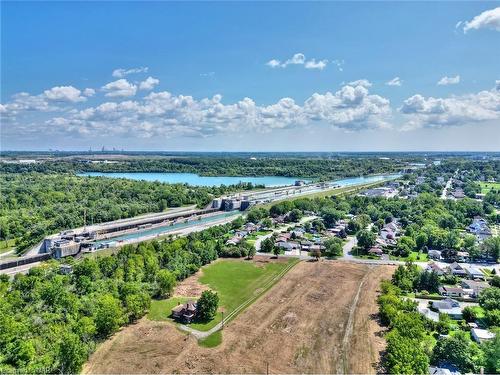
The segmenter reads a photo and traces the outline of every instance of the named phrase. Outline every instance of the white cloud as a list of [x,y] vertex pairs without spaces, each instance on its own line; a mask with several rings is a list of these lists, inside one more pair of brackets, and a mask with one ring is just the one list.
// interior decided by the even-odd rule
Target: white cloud
[[480,14],[476,16],[470,21],[461,22],[457,23],[456,27],[463,25],[464,34],[470,30],[485,29],[490,29],[500,31],[500,7],[498,7],[493,9],[485,11]]
[[328,60],[324,59],[318,61],[314,58],[307,60],[303,53],[296,53],[290,58],[283,62],[277,59],[272,59],[267,62],[266,65],[272,68],[285,68],[290,65],[303,65],[307,69],[315,69],[322,70],[328,65]]
[[333,60],[332,62],[337,68],[341,73],[343,70],[343,66],[345,63],[345,61],[343,60]]
[[87,97],[91,97],[91,96],[95,95],[95,90],[91,88],[87,88],[83,90],[83,95]]
[[87,99],[81,95],[81,90],[77,89],[72,86],[58,86],[44,91],[44,95],[48,100],[64,102],[79,102],[84,101]]
[[308,61],[305,63],[305,68],[308,69],[315,69],[322,70],[327,66],[328,60],[320,60],[316,62],[316,61],[317,60],[313,59]]
[[143,73],[147,73],[149,68],[147,67],[141,67],[137,68],[125,69],[122,68],[116,69],[112,72],[112,76],[116,78],[123,78],[128,75],[132,74]]
[[155,86],[159,84],[160,81],[157,79],[150,76],[147,79],[139,83],[139,90],[153,90]]
[[457,76],[449,76],[451,77],[446,76],[442,77],[437,83],[437,85],[451,85],[458,84],[460,81],[460,75],[455,75]]
[[419,94],[413,96],[405,100],[403,104],[399,109],[401,113],[407,116],[408,122],[405,128],[410,129],[426,126],[429,127],[457,126],[472,123],[477,123],[490,120],[500,120],[500,91],[495,87],[494,89],[482,91],[478,93],[459,96],[454,96],[447,98],[438,98],[430,97],[426,98]]
[[401,81],[400,77],[396,77],[385,83],[385,84],[389,86],[401,86],[402,84],[402,79]]
[[106,92],[105,96],[110,97],[127,97],[134,96],[137,91],[137,86],[129,82],[125,79],[121,79],[114,81],[107,84],[102,87],[102,90]]
[[346,85],[336,92],[315,93],[302,104],[296,103],[294,99],[285,97],[272,104],[259,106],[251,97],[233,103],[223,104],[221,95],[196,100],[192,96],[174,95],[167,91],[151,93],[139,100],[128,100],[120,102],[106,102],[99,105],[55,116],[45,122],[44,126],[51,131],[70,132],[85,135],[127,135],[132,137],[173,136],[207,136],[223,133],[237,133],[258,132],[265,133],[275,129],[294,128],[308,126],[330,126],[350,131],[354,131],[368,128],[387,127],[391,111],[390,102],[385,98],[369,93],[365,80],[360,80],[360,84]]
[[271,67],[272,68],[274,68],[281,67],[281,63],[280,61],[276,59],[273,59],[269,61],[265,64]]
[[365,79],[362,79],[358,80],[352,81],[347,85],[354,86],[362,86],[368,88],[372,86],[372,84],[369,80]]

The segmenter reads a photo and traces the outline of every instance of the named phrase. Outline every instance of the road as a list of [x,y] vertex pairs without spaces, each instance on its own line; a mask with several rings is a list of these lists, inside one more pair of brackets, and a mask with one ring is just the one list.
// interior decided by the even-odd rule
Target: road
[[441,196],[441,199],[445,200],[446,198],[447,200],[447,193],[450,188],[451,188],[453,177],[450,177],[450,178],[447,182],[444,188],[443,189]]
[[344,244],[343,249],[343,259],[347,260],[351,260],[356,259],[351,253],[351,252],[353,248],[357,243],[357,240],[355,236],[349,236],[347,242]]

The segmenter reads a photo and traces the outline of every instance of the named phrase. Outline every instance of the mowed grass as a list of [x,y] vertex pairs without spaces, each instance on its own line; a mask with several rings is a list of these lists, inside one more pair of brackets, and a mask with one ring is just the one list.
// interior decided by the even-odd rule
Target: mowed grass
[[199,345],[203,347],[210,348],[216,347],[222,343],[222,330],[220,330],[213,333],[207,337],[198,341]]
[[181,304],[186,302],[191,298],[187,297],[173,297],[168,299],[156,300],[152,300],[151,303],[150,309],[148,313],[148,319],[155,321],[162,321],[167,320],[174,321],[170,318],[171,310],[179,304]]
[[500,182],[480,182],[481,189],[481,193],[483,194],[487,194],[490,190],[500,190]]
[[[247,260],[239,259],[235,260],[231,259],[220,260],[202,268],[202,275],[199,279],[199,282],[205,284],[219,295],[219,310],[215,318],[208,322],[197,322],[189,324],[189,327],[202,331],[207,331],[217,325],[222,319],[222,314],[226,317],[234,310],[243,303],[254,297],[257,297],[262,294],[279,280],[279,278],[275,279],[282,271],[292,263],[298,263],[297,259],[292,258],[287,260],[273,261],[266,263],[257,263],[251,260]],[[177,304],[184,303],[188,300],[194,298],[184,297],[172,297],[172,298],[160,300],[153,300],[147,317],[151,320],[173,321],[170,317],[171,311]],[[209,340],[215,340],[214,337]]]

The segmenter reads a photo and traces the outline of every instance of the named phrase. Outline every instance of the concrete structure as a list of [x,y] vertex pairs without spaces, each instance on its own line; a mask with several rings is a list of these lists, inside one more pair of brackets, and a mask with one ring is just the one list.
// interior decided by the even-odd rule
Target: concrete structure
[[472,338],[478,343],[482,343],[486,341],[492,340],[495,336],[495,334],[488,330],[477,328],[472,328],[471,331]]

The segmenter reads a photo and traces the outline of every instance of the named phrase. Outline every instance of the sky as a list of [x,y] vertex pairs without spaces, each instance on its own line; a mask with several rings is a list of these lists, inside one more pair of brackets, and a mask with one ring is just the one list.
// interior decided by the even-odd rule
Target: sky
[[500,2],[182,2],[7,2],[1,1],[1,24],[0,145],[2,150],[81,150],[96,149],[207,151],[500,151]]

